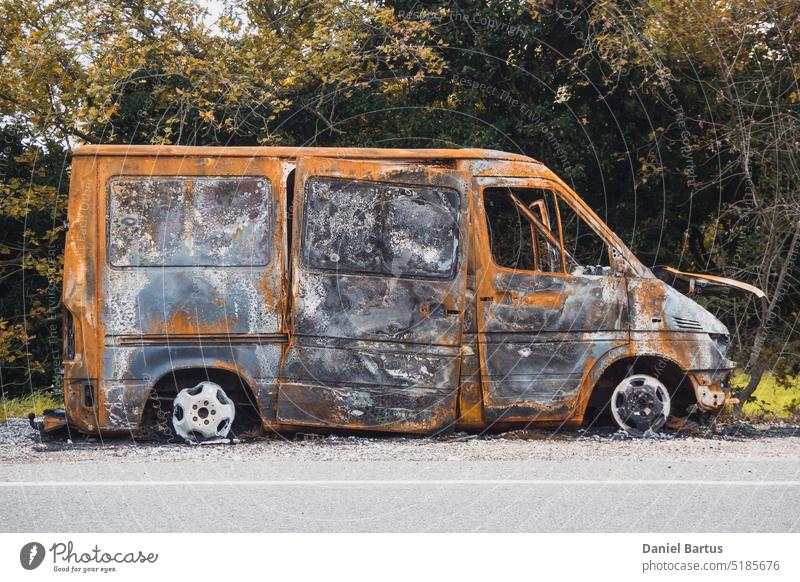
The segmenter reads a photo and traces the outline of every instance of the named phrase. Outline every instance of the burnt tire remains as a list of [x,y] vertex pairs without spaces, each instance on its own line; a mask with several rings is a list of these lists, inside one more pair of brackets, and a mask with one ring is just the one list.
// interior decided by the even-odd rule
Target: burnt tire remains
[[[175,401],[180,392],[185,389],[193,389],[203,383],[211,383],[217,385],[235,408],[235,415],[231,420],[230,432],[227,436],[234,439],[259,437],[262,433],[262,416],[249,386],[237,375],[226,371],[208,368],[204,369],[175,370],[158,381],[151,392],[144,413],[140,438],[146,440],[165,442],[185,442],[184,438],[177,433],[172,420],[176,414]],[[201,440],[194,437],[193,442]],[[179,415],[186,411],[182,410]]]

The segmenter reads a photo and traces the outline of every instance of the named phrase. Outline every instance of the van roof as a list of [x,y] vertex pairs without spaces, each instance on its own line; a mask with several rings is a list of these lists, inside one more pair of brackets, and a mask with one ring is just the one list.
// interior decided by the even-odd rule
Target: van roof
[[237,147],[229,146],[209,147],[161,145],[89,145],[74,148],[72,156],[135,156],[184,157],[188,156],[205,157],[260,157],[295,158],[303,156],[358,159],[432,160],[449,159],[482,159],[540,163],[528,156],[487,149],[472,148],[456,149],[401,149],[379,148],[327,147],[291,147],[279,146]]

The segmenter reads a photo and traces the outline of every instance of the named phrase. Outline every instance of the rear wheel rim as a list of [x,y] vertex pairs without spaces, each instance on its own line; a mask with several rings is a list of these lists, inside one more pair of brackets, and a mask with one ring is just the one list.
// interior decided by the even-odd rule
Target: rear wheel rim
[[212,382],[204,381],[193,387],[181,390],[176,397],[173,404],[173,416],[172,421],[176,434],[187,441],[197,443],[226,438],[230,432],[235,416],[235,407],[233,402],[219,385]]

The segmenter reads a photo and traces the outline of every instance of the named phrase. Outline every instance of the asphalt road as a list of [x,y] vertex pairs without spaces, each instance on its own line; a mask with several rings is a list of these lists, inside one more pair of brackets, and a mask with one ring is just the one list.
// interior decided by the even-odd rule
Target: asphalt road
[[[173,461],[119,459],[110,454],[91,462],[64,462],[56,458],[0,466],[0,530],[8,532],[160,531],[347,532],[399,531],[428,532],[571,532],[576,531],[635,532],[784,532],[800,530],[800,457],[797,453],[797,438],[764,443],[774,455],[763,459],[749,452],[746,459],[710,454],[686,457],[677,446],[653,456],[645,448],[623,455],[568,455],[544,459],[522,452],[512,460],[468,460],[445,457],[431,460],[375,459],[309,461],[308,455],[230,460],[216,455],[200,461],[190,456]],[[775,456],[774,448],[791,442],[789,455]]]

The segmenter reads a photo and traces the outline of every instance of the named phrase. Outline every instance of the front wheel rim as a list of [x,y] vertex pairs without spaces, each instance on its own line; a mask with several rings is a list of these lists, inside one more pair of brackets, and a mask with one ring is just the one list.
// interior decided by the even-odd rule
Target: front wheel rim
[[656,431],[664,425],[670,413],[670,397],[665,385],[656,378],[643,374],[637,374],[628,377],[618,384],[611,397],[611,410],[616,423],[625,431],[639,436],[649,431]]

